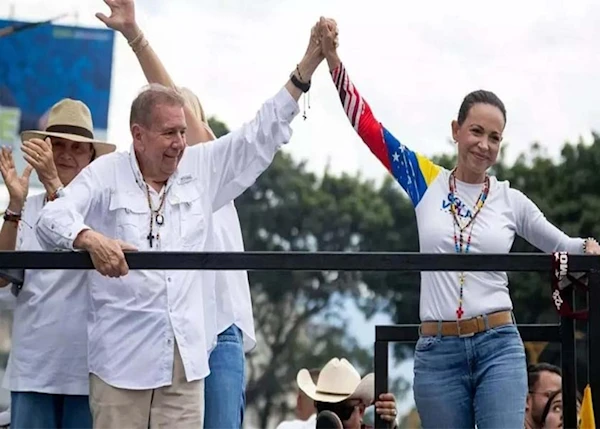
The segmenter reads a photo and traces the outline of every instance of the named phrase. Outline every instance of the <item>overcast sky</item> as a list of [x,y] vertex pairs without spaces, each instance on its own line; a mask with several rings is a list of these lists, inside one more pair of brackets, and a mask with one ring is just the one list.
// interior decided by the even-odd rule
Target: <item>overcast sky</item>
[[[464,0],[454,2],[429,0],[419,2],[372,0],[365,2],[342,0],[203,0],[198,2],[142,0],[138,1],[138,19],[147,36],[178,84],[188,86],[199,94],[207,112],[217,116],[233,128],[252,118],[262,102],[279,89],[304,53],[311,25],[322,15],[336,18],[340,29],[340,55],[360,91],[389,130],[410,147],[427,155],[454,150],[448,143],[451,123],[463,98],[470,91],[484,87],[497,93],[507,105],[508,121],[505,137],[511,159],[537,140],[554,156],[566,140],[577,140],[581,135],[589,141],[591,129],[600,129],[600,44],[600,3],[589,0],[560,1],[546,0],[487,2]],[[382,177],[382,169],[355,135],[343,113],[324,63],[314,76],[308,121],[298,117],[293,124],[295,133],[287,150],[299,158],[308,159],[310,167],[320,172],[329,161],[334,172],[360,170],[369,177]],[[130,140],[127,123],[129,105],[145,81],[134,56],[121,36],[116,43],[108,137],[122,148],[127,148]],[[108,11],[102,0],[75,0],[56,2],[33,0],[8,0],[0,4],[0,16],[9,16],[12,2],[15,19],[44,19],[63,12],[78,12],[78,18],[65,18],[60,23],[102,26],[93,15],[95,11]]]

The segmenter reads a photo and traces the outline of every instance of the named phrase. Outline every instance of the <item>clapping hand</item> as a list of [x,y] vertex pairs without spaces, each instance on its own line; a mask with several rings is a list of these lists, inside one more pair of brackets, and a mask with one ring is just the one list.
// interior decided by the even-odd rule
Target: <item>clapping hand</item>
[[21,149],[24,155],[25,160],[34,168],[41,182],[46,186],[56,182],[58,180],[58,174],[54,159],[50,138],[47,137],[45,140],[34,138],[27,140],[22,143]]
[[3,146],[0,152],[0,170],[9,194],[10,201],[8,209],[16,213],[20,213],[28,194],[30,176],[33,170],[32,166],[28,164],[25,168],[21,176],[18,176],[11,151]]

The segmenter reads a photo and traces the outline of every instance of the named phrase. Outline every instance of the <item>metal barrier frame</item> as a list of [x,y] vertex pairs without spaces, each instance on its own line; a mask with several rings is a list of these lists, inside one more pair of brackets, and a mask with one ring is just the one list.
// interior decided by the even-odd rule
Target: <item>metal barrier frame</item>
[[[374,252],[370,253],[324,252],[127,252],[126,257],[130,269],[193,270],[201,269],[222,270],[328,271],[332,270],[351,271],[508,271],[550,272],[552,268],[552,255],[537,253],[484,254],[439,254]],[[560,325],[517,325],[524,341],[549,341],[561,343],[562,376],[565,428],[576,428],[576,379],[575,324],[573,320],[562,318]],[[589,272],[588,366],[590,384],[593,392],[600,392],[600,353],[600,342],[590,340],[600,334],[600,258],[588,255],[569,255],[569,272]],[[94,269],[90,257],[86,252],[46,252],[0,251],[0,277],[19,278],[19,269]],[[376,326],[375,357],[375,373],[376,395],[386,392],[388,387],[388,342],[415,342],[418,338],[418,325],[401,325],[397,326]],[[600,400],[594,406],[595,421],[600,421]],[[376,428],[386,427],[385,422],[376,417]]]
[[[560,324],[538,325],[517,325],[523,341],[545,341],[561,343],[561,355],[563,399],[563,413],[565,428],[577,428],[576,401],[576,366],[574,325],[573,321],[563,319]],[[375,357],[375,387],[377,395],[388,391],[388,371],[389,365],[388,346],[390,342],[416,343],[419,336],[418,331],[419,325],[397,325],[393,326],[376,326]],[[380,428],[388,427],[386,422],[377,419],[375,427]]]

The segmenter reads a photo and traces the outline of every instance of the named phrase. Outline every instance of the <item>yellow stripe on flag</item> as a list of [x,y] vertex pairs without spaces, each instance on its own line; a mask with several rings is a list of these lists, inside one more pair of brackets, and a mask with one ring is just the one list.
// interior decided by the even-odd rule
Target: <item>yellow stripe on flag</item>
[[580,413],[580,420],[579,429],[596,429],[595,421],[594,417],[592,397],[591,388],[588,384],[585,388]]

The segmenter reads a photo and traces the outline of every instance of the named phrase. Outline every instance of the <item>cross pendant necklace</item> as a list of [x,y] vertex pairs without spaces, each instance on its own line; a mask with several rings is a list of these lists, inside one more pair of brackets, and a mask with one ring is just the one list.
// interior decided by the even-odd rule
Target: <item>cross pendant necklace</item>
[[[454,169],[449,176],[449,189],[452,196],[450,209],[453,219],[454,244],[456,253],[469,253],[474,223],[477,217],[484,205],[489,193],[490,185],[490,177],[486,175],[483,187],[476,203],[474,212],[470,219],[465,224],[461,221],[459,213],[460,209],[457,205],[456,199],[458,193],[457,191],[455,171]],[[458,320],[462,319],[464,312],[463,308],[464,298],[465,272],[459,273],[459,291],[458,306],[456,310],[456,315]],[[463,233],[470,227],[466,241],[466,247]],[[461,236],[457,236],[457,230]]]
[[154,223],[161,227],[164,223],[164,217],[161,211],[163,209],[164,203],[166,196],[167,190],[166,188],[160,199],[159,206],[156,210],[153,209],[151,200],[150,191],[148,184],[146,184],[146,191],[148,203],[150,210],[150,227],[147,239],[149,243],[149,247],[152,248],[154,239],[160,240],[160,233],[157,228],[156,236],[154,233]]

